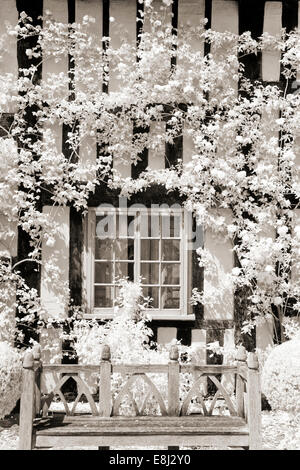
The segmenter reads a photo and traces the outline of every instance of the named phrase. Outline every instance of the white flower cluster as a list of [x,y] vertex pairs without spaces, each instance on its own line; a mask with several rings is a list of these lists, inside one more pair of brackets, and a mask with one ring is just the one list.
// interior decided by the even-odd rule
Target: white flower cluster
[[21,377],[22,369],[21,354],[6,342],[0,342],[0,419],[2,419],[12,411],[21,395]]

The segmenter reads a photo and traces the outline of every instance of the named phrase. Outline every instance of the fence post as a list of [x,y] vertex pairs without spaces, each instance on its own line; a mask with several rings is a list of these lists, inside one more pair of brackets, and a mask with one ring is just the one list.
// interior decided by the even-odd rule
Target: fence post
[[248,359],[247,363],[248,367],[247,394],[248,413],[249,439],[249,449],[256,450],[262,449],[261,422],[261,395],[260,380],[259,365],[257,355],[254,353],[250,353]]
[[111,364],[110,359],[111,355],[109,345],[103,345],[101,353],[100,368],[100,373],[99,396],[99,416],[109,417],[111,413],[111,379]]
[[41,411],[41,365],[42,367],[41,358],[41,347],[39,344],[35,344],[32,350],[34,359],[35,381],[35,404],[34,415],[33,417],[40,415]]
[[170,351],[169,355],[168,374],[168,416],[179,416],[179,372],[180,368],[178,360],[179,358],[179,353],[177,345],[172,345]]
[[19,450],[32,450],[33,434],[33,417],[35,409],[35,382],[34,359],[32,352],[26,352],[24,358],[23,362],[22,381],[22,388],[20,410],[19,444]]
[[237,412],[238,416],[245,417],[244,402],[244,391],[245,389],[244,382],[239,373],[243,369],[245,370],[247,356],[245,347],[243,346],[239,346],[236,357],[237,363],[236,387],[236,392]]

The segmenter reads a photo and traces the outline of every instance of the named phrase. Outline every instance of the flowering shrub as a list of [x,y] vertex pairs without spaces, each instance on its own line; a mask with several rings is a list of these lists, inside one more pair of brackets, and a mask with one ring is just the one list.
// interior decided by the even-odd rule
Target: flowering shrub
[[20,353],[6,342],[0,342],[0,419],[2,419],[12,411],[21,394],[21,381],[22,365]]
[[[75,350],[80,362],[86,364],[99,364],[103,344],[109,344],[111,352],[111,359],[113,363],[140,364],[167,364],[169,359],[169,350],[171,345],[159,345],[151,340],[153,332],[147,325],[147,318],[142,315],[143,307],[148,303],[149,299],[142,296],[141,284],[133,283],[125,279],[119,280],[120,292],[116,300],[117,308],[117,313],[114,319],[104,324],[98,324],[97,321],[79,320],[75,321],[71,334]],[[132,405],[132,396],[136,402],[137,406],[141,407],[148,391],[148,385],[141,379],[137,379],[131,390],[132,395],[125,398],[121,410],[126,414],[134,412]],[[149,374],[149,375],[167,403],[167,374]],[[115,398],[127,378],[119,374],[112,374],[112,392]],[[159,409],[157,402],[150,395],[143,413],[158,413]],[[178,344],[180,356],[186,361],[191,361],[192,348],[183,346],[175,340],[173,341]],[[189,390],[191,378],[187,373],[181,379],[181,398]],[[94,393],[97,391],[94,384],[98,381],[95,373],[90,378],[84,374]]]
[[300,412],[300,338],[298,337],[275,347],[269,355],[264,365],[262,373],[262,390],[273,410],[292,411]]
[[115,317],[110,321],[100,325],[96,320],[89,320],[79,319],[75,321],[70,337],[74,342],[74,348],[80,362],[92,364],[98,364],[101,356],[101,349],[103,344],[107,344],[111,347],[112,359],[115,362],[131,362],[142,363],[146,362],[150,351],[150,338],[153,334],[152,330],[146,325],[146,317],[143,316],[143,308],[150,302],[148,298],[143,297],[141,284],[128,281],[127,279],[119,279],[119,294],[115,301],[116,305],[115,310]]
[[294,318],[288,317],[283,320],[284,333],[286,338],[288,339],[292,339],[298,337],[300,337],[300,319],[298,318]]
[[115,302],[116,302],[115,313],[123,315],[123,317],[131,318],[133,320],[138,320],[142,318],[145,308],[151,303],[151,298],[143,296],[143,291],[141,283],[141,279],[139,282],[131,282],[126,278],[122,278],[118,280],[119,294]]
[[[120,315],[103,325],[99,325],[96,321],[92,322],[88,322],[80,320],[75,323],[72,335],[75,340],[74,347],[79,358],[79,362],[89,364],[99,364],[101,353],[102,344],[109,344],[111,351],[111,359],[113,363],[140,364],[164,364],[168,363],[169,357],[169,345],[164,346],[155,344],[151,339],[153,332],[147,325],[144,317],[137,321],[121,313]],[[148,387],[142,379],[137,379],[131,390],[132,396],[136,402],[138,407],[140,407],[147,393]],[[166,374],[148,374],[153,381],[166,402],[167,400],[167,379]],[[113,374],[112,379],[112,392],[115,398],[122,386],[126,382],[126,378],[118,374]],[[150,398],[148,405],[143,412],[152,414],[159,411],[156,401]],[[126,413],[133,412],[131,397],[129,395],[122,405],[122,412]],[[85,373],[85,380],[87,380],[95,394],[96,388],[97,378],[95,373],[89,379]],[[190,348],[184,347],[179,344],[180,353],[186,354]],[[187,384],[183,381],[182,389],[186,390]]]

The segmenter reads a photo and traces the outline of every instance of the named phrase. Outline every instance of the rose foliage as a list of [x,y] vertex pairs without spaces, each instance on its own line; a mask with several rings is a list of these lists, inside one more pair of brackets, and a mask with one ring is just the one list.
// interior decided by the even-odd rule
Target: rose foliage
[[[300,66],[300,37],[298,29],[288,34],[283,30],[277,38],[266,34],[254,41],[249,32],[238,35],[229,32],[219,33],[205,28],[205,21],[196,28],[187,27],[176,36],[169,23],[163,21],[164,11],[155,14],[152,2],[148,0],[145,4],[145,19],[148,23],[147,32],[140,35],[138,47],[124,39],[119,48],[113,48],[108,37],[97,41],[92,32],[93,18],[85,16],[81,24],[66,25],[55,21],[47,11],[41,27],[25,14],[20,15],[19,25],[8,27],[8,34],[25,43],[29,37],[32,45],[26,52],[30,67],[20,69],[17,81],[9,74],[0,75],[0,115],[4,116],[8,109],[17,108],[12,125],[2,130],[0,141],[0,208],[1,264],[0,325],[11,338],[15,334],[14,309],[18,307],[17,332],[20,345],[24,340],[24,331],[41,327],[52,320],[51,316],[41,305],[38,290],[27,287],[22,275],[22,260],[10,263],[7,258],[18,227],[30,237],[30,251],[26,257],[33,270],[42,268],[50,283],[60,285],[59,269],[54,261],[42,261],[41,245],[53,246],[59,230],[54,217],[60,206],[69,205],[85,215],[89,197],[104,185],[128,198],[146,192],[154,183],[168,192],[176,192],[180,197],[184,208],[193,213],[199,225],[225,240],[230,240],[237,266],[228,273],[223,273],[207,247],[198,249],[199,264],[208,269],[220,288],[207,292],[193,291],[192,303],[201,302],[211,308],[220,302],[228,289],[245,292],[246,302],[242,331],[250,333],[258,318],[273,316],[281,321],[288,312],[298,313],[300,305],[300,278],[297,274],[300,266],[300,224],[297,218],[300,192],[299,165],[300,143],[300,97],[294,86],[295,72]],[[171,145],[181,136],[190,143],[190,154],[177,164],[161,170],[146,169],[136,178],[124,178],[112,162],[137,165],[145,148],[155,151],[167,143]],[[281,52],[281,67],[284,86],[249,81],[245,75],[245,56],[273,49]],[[70,56],[72,68],[70,74],[46,72],[40,80],[40,63],[53,60],[59,65]],[[57,136],[63,125],[67,132],[67,143],[63,153],[57,142]],[[203,55],[201,48],[192,48],[195,42],[209,45],[210,53]],[[46,199],[53,207],[49,213],[42,212],[41,205]],[[96,159],[89,158],[96,143],[98,151]],[[67,305],[72,303],[66,290],[63,294]],[[5,61],[5,46],[1,59]]]

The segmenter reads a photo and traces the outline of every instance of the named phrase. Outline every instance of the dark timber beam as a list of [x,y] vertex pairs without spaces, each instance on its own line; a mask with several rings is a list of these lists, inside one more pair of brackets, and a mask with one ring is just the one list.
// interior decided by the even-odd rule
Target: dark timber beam
[[[33,36],[25,39],[18,38],[17,45],[17,52],[18,68],[28,68],[33,64],[38,66],[38,59],[32,58],[31,60],[26,54],[26,49],[31,49],[35,46],[37,38]],[[39,294],[40,291],[40,270],[39,265],[31,262],[24,262],[19,265],[18,268],[27,285],[31,288],[36,288]],[[29,2],[25,0],[17,0],[16,4],[20,18],[21,11],[24,12],[31,17],[34,25],[42,23],[40,18],[43,13],[43,0],[37,0],[34,2]],[[32,247],[30,245],[31,240],[29,234],[20,227],[18,229],[18,249],[17,251],[18,261],[28,258],[28,253],[32,251]],[[31,127],[34,128],[36,122],[36,118],[32,112],[36,110],[32,107],[27,110],[25,117],[26,123],[25,133],[27,128]],[[34,82],[38,84],[40,82],[42,75],[42,65],[40,64],[34,78]],[[31,336],[32,337],[38,338],[26,328],[24,331],[25,336],[24,343],[27,344]],[[42,210],[39,203],[37,209]],[[23,316],[19,311],[18,315]]]
[[[206,29],[210,29],[211,28],[212,10],[212,0],[205,0],[205,17],[207,20],[206,26],[205,27]],[[206,42],[205,41],[204,48],[204,54],[206,55],[210,53],[210,44]]]
[[[249,31],[251,31],[252,37],[256,39],[261,36],[263,32],[264,12],[265,2],[262,0],[251,0],[251,7],[248,0],[239,0],[239,34]],[[252,80],[258,80],[261,76],[261,53],[258,53],[258,55],[250,54],[240,59],[244,65],[245,69],[245,76]]]

